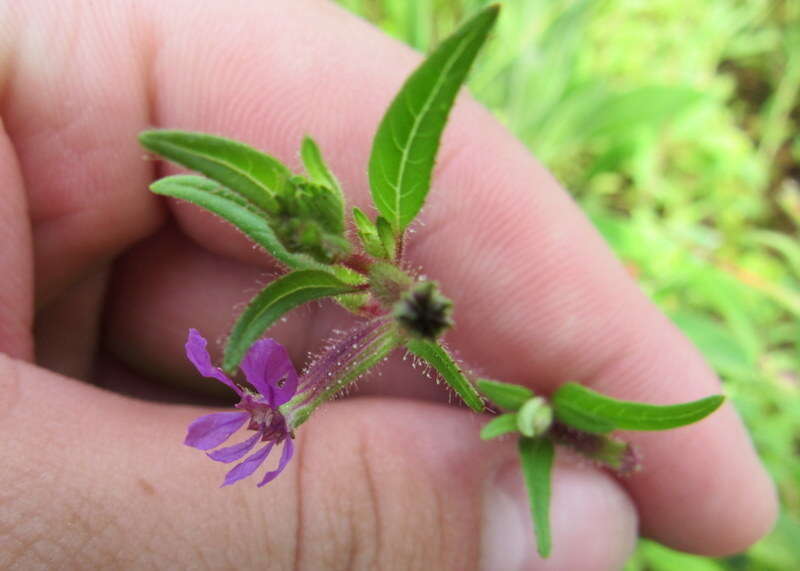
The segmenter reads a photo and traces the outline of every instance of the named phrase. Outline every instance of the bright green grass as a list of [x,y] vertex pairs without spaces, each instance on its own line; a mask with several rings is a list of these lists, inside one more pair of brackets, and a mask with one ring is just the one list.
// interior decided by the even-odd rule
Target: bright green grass
[[[775,532],[744,554],[723,560],[687,556],[644,540],[628,566],[629,570],[709,570],[724,569],[787,570],[800,568],[800,241],[800,128],[800,3],[795,0],[607,0],[587,2],[560,0],[505,0],[497,32],[478,62],[470,83],[473,91],[564,182],[651,298],[693,339],[725,381],[726,389],[750,428],[755,443],[779,487],[784,512]],[[421,50],[426,50],[486,2],[474,0],[340,0],[344,5]]]

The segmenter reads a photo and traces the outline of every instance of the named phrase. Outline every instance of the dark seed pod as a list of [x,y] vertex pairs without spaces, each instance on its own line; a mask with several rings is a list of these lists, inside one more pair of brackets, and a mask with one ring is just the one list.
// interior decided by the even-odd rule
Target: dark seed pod
[[435,340],[448,328],[452,326],[451,312],[452,302],[441,294],[435,282],[429,281],[424,281],[416,284],[403,294],[400,300],[395,304],[393,314],[396,320],[409,335],[420,338]]

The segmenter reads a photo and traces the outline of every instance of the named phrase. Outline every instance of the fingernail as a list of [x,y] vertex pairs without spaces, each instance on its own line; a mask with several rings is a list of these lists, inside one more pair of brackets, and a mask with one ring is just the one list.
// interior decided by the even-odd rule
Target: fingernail
[[529,568],[535,549],[533,530],[526,494],[517,463],[513,462],[500,468],[488,481],[484,491],[483,500],[480,568],[485,571],[495,571],[499,570],[520,571]]

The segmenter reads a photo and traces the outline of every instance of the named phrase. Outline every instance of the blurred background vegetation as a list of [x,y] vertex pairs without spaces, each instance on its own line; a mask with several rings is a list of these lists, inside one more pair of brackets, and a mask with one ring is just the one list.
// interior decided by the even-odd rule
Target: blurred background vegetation
[[[472,93],[495,113],[569,189],[644,289],[702,350],[724,381],[780,491],[783,512],[774,533],[745,553],[722,560],[680,554],[645,539],[628,565],[628,570],[787,570],[800,568],[800,242],[800,1],[791,0],[503,0],[503,12],[495,36],[478,61],[470,82]],[[480,0],[339,0],[343,5],[420,50],[426,51],[487,2]]]

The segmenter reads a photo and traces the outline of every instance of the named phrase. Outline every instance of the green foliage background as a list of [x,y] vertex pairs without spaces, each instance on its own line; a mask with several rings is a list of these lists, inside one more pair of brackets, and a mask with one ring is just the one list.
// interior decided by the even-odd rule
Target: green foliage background
[[[800,221],[800,3],[795,0],[505,0],[498,28],[471,77],[470,88],[557,176],[572,193],[651,298],[694,340],[725,381],[725,390],[740,411],[781,493],[782,516],[774,532],[746,553],[720,560],[684,555],[644,540],[627,567],[632,570],[796,569],[800,564],[800,243],[798,232]],[[487,2],[480,0],[338,0],[342,4],[424,52]]]

